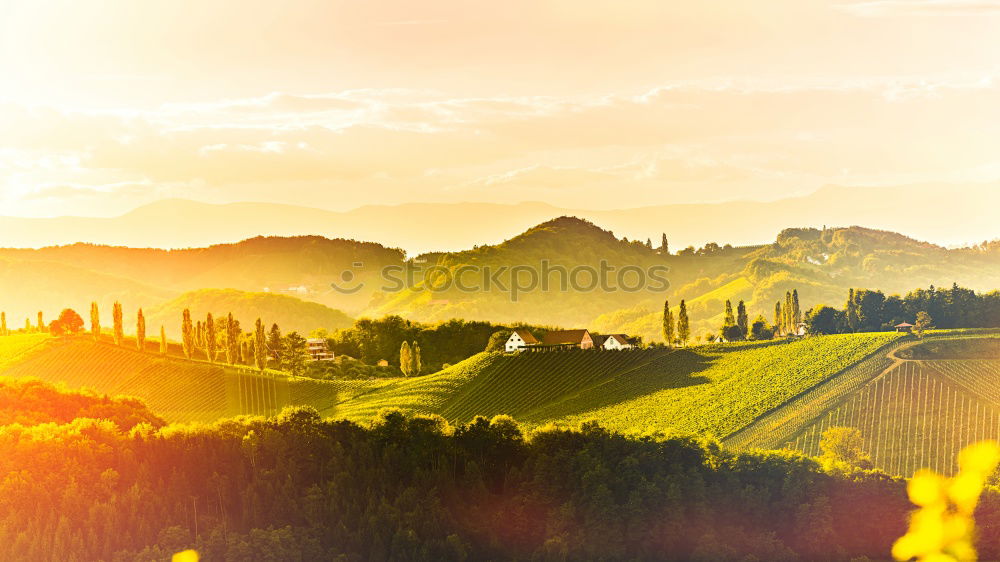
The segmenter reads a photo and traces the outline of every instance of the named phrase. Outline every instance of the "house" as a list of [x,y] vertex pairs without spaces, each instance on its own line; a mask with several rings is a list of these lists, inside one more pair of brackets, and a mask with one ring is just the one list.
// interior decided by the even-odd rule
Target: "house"
[[334,353],[329,350],[327,339],[321,338],[311,338],[307,340],[307,351],[312,361],[331,361],[335,359]]
[[387,359],[382,359],[377,362],[377,366],[382,367],[389,367],[389,363]]
[[539,341],[529,332],[527,330],[517,329],[511,335],[505,343],[505,351],[509,353],[516,352],[522,350],[528,346],[538,345]]
[[547,332],[543,338],[541,343],[542,347],[578,347],[581,349],[592,349],[594,346],[594,341],[589,331],[585,329],[576,329],[574,330],[560,330]]
[[635,346],[629,340],[625,334],[609,334],[611,335],[602,336],[603,341],[598,345],[595,339],[595,346],[605,350],[612,350],[631,349]]
[[896,332],[903,333],[912,333],[914,326],[915,325],[905,322],[895,325]]

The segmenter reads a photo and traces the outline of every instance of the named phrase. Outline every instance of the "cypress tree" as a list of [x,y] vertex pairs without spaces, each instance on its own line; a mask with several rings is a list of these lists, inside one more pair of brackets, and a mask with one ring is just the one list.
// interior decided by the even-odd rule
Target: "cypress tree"
[[262,321],[259,317],[255,322],[254,343],[254,361],[257,368],[262,371],[266,368],[268,358],[266,336],[264,326]]
[[418,376],[422,370],[421,355],[420,345],[415,341],[414,341],[411,347],[411,363],[410,376]]
[[209,362],[214,362],[217,355],[217,342],[218,344],[215,322],[212,314],[208,312],[204,325],[204,348]]
[[665,233],[662,234],[661,245],[660,250],[662,254],[666,255],[670,255],[668,241],[667,237]]
[[404,341],[401,346],[400,351],[400,368],[404,376],[409,376],[412,363],[412,356],[410,346],[408,342]]
[[184,309],[182,315],[182,347],[185,358],[192,359],[195,345],[194,337],[195,337],[193,324],[191,318],[190,309]]
[[122,345],[123,337],[124,333],[123,326],[122,305],[116,301],[113,306],[113,336],[115,345],[120,346]]
[[26,318],[25,327],[25,331],[26,333],[30,333],[34,330],[31,324],[30,318]]
[[790,291],[786,291],[786,296],[783,309],[784,313],[784,324],[785,332],[789,334],[794,333],[794,330],[792,312],[793,308],[792,303],[792,296]]
[[776,331],[776,335],[784,335],[783,316],[781,302],[777,301],[775,304],[774,319],[774,326]]
[[240,360],[241,364],[249,364],[251,355],[250,344],[251,339],[241,336],[240,341]]
[[6,312],[0,312],[0,335],[8,335],[8,331],[6,317]]
[[677,330],[679,339],[681,340],[682,344],[686,345],[690,337],[690,330],[689,321],[686,308],[686,303],[682,299],[679,309]]
[[282,351],[282,336],[281,331],[278,325],[275,322],[270,329],[267,340],[267,353],[273,357],[276,363],[276,368],[280,370],[283,368],[284,364],[281,351]]
[[139,307],[137,315],[136,341],[137,348],[140,352],[145,350],[146,324],[143,312]]
[[43,312],[39,311],[37,314],[37,332],[45,332],[46,330],[45,324],[43,318]]
[[168,349],[166,335],[164,326],[161,325],[160,336],[160,354],[166,355]]
[[746,339],[749,331],[749,320],[748,315],[744,301],[742,300],[738,302],[737,311],[737,325],[743,338]]
[[725,306],[724,323],[724,328],[727,327],[732,326],[736,324],[736,319],[733,312],[733,308],[730,300],[726,300]]
[[99,310],[98,305],[96,301],[93,301],[91,307],[90,315],[91,325],[91,331],[96,342],[100,335],[101,330]]
[[852,287],[849,291],[848,301],[846,305],[846,320],[850,332],[857,332],[860,323],[860,319],[857,304],[855,293],[855,291]]
[[242,334],[239,321],[235,319],[231,313],[229,313],[226,322],[226,353],[228,364],[235,364],[239,361],[241,356],[240,343],[240,337]]
[[802,319],[798,296],[797,289],[793,289],[792,296],[792,311],[793,329],[797,331],[799,323],[801,323]]
[[668,346],[673,344],[675,334],[674,319],[670,309],[669,300],[664,301],[663,320],[663,326],[662,328],[664,340]]

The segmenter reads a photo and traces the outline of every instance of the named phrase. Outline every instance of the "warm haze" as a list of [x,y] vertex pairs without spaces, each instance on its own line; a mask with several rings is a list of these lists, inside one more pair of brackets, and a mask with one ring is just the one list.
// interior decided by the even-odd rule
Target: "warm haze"
[[[538,202],[569,210],[602,210],[738,200],[771,201],[810,194],[826,185],[885,187],[938,182],[943,197],[972,201],[1000,178],[996,149],[1000,141],[996,80],[1000,2],[952,0],[713,2],[510,2],[297,2],[290,7],[269,2],[96,2],[8,0],[0,8],[0,213],[15,217],[116,216],[157,200],[177,198],[213,203],[268,202],[344,211],[371,204],[483,202],[500,203]],[[987,226],[962,220],[977,207],[969,203],[923,230],[867,214],[844,213],[829,220],[900,230],[948,245],[992,238]],[[797,220],[785,217],[745,241],[762,241]],[[526,219],[485,239],[514,233],[531,223]],[[53,243],[68,239],[59,226],[51,232]],[[124,243],[148,243],[123,234]]]

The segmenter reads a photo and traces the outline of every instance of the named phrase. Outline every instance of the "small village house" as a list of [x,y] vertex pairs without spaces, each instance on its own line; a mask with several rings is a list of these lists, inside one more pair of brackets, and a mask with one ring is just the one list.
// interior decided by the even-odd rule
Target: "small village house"
[[523,350],[528,346],[538,345],[540,342],[527,330],[518,329],[514,331],[505,343],[505,350],[507,353],[511,353]]
[[896,332],[903,333],[912,333],[914,325],[906,322],[904,322],[895,326]]
[[311,338],[307,340],[307,351],[312,361],[331,361],[335,359],[335,355],[329,348],[327,340],[323,338]]
[[[612,334],[604,336],[594,336],[595,346],[605,350],[612,350],[633,349],[634,345],[625,334]],[[600,343],[597,342],[601,339]]]

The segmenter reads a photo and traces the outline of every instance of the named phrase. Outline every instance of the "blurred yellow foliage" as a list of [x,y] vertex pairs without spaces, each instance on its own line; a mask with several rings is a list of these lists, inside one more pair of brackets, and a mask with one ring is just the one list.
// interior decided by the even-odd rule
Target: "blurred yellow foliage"
[[174,554],[172,557],[172,562],[199,562],[199,556],[196,550],[187,550]]
[[908,494],[911,501],[920,508],[911,515],[909,531],[893,545],[892,554],[896,560],[903,561],[916,559],[925,562],[937,562],[976,561],[977,554],[973,544],[975,532],[974,512],[985,484],[1000,462],[1000,444],[994,441],[984,441],[968,446],[959,453],[959,474],[949,479],[930,470],[919,470],[908,483]]

